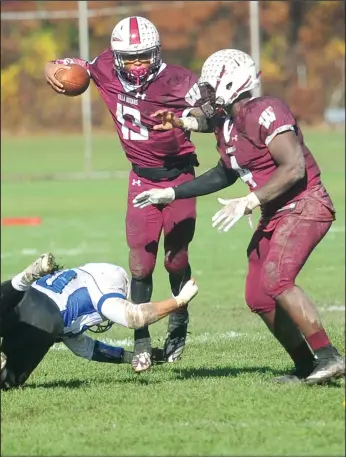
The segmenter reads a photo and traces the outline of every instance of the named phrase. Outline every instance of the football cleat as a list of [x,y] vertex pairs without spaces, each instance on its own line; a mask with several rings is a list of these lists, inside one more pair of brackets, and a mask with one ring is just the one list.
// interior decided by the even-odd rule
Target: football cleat
[[151,355],[152,364],[161,364],[166,362],[163,349],[157,348],[152,348],[152,357]]
[[149,338],[143,338],[135,341],[133,356],[131,365],[133,370],[137,373],[140,373],[149,369],[152,365],[151,358],[152,354],[152,350]]
[[142,352],[134,355],[131,362],[132,368],[136,373],[140,373],[147,370],[151,367],[151,354],[148,352]]
[[338,353],[328,358],[324,358],[316,359],[315,363],[315,367],[311,374],[305,379],[305,383],[310,385],[315,384],[321,384],[326,382],[332,379],[336,379],[345,375],[345,359]]
[[187,330],[189,319],[188,310],[184,314],[180,313],[174,313],[170,314],[169,319],[168,331],[164,345],[163,351],[165,360],[170,363],[173,363],[177,361],[181,358],[186,342]]
[[316,361],[313,359],[308,361],[308,363],[302,364],[300,366],[296,366],[292,371],[284,375],[277,377],[273,379],[273,382],[281,384],[292,383],[300,383],[304,381],[304,379],[310,375],[314,369],[315,365],[314,362]]
[[25,269],[22,279],[23,283],[29,286],[35,281],[44,276],[53,272],[58,269],[58,265],[56,263],[54,255],[50,253],[43,254],[35,261]]

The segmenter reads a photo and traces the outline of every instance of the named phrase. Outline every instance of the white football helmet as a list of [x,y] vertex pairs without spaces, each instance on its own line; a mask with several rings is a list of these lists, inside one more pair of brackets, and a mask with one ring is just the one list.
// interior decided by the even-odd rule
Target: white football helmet
[[[111,48],[113,52],[115,68],[119,75],[128,82],[138,87],[142,86],[148,79],[153,77],[159,69],[162,62],[160,52],[161,46],[159,34],[156,28],[148,19],[138,16],[134,16],[123,19],[114,27],[111,37]],[[135,58],[139,56],[150,59],[150,66],[147,68],[135,68],[129,71],[124,70],[124,57],[128,60],[133,56]]]
[[216,105],[225,106],[229,106],[243,93],[254,89],[259,86],[259,77],[260,73],[257,71],[255,63],[249,55],[239,50],[233,49],[225,49],[216,52],[210,56],[208,58],[203,65],[199,84],[209,84],[215,91],[215,101]]

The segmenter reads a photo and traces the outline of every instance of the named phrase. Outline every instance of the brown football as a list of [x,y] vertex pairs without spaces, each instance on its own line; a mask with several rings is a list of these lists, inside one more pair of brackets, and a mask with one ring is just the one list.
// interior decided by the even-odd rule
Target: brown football
[[79,65],[75,64],[69,64],[70,68],[69,70],[61,68],[56,71],[55,76],[63,85],[65,90],[64,95],[71,96],[71,97],[80,95],[85,92],[88,88],[90,83],[90,77],[88,71],[83,67]]

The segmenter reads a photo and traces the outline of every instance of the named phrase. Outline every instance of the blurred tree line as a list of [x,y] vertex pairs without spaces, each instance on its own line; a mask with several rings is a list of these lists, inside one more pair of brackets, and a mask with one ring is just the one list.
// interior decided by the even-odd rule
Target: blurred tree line
[[[262,93],[281,97],[288,101],[298,117],[309,123],[321,121],[325,108],[330,107],[344,106],[345,24],[345,1],[260,1]],[[59,57],[79,56],[78,20],[74,18],[62,19],[41,19],[1,21],[1,89],[2,93],[1,114],[3,131],[20,132],[31,132],[48,129],[76,130],[81,124],[80,98],[72,99],[53,93],[46,84],[43,75],[43,68],[46,61]],[[131,1],[88,1],[89,9],[119,7],[119,14],[89,18],[90,58],[96,57],[108,45],[111,32],[115,24],[124,17],[135,14],[145,16],[156,25],[161,35],[164,60],[191,68],[198,73],[205,58],[217,50],[228,47],[235,47],[250,53],[249,4],[245,1],[234,2],[212,1],[187,2]],[[21,12],[47,10],[77,10],[77,1],[1,1],[1,11]],[[92,90],[93,125],[108,129],[113,124],[94,87]]]

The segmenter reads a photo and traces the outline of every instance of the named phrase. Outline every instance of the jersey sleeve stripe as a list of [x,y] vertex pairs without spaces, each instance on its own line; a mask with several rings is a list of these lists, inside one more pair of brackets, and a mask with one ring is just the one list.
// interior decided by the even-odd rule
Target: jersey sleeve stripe
[[273,139],[280,133],[282,133],[286,131],[290,131],[293,130],[294,132],[294,126],[292,125],[284,125],[277,128],[266,138],[265,143],[267,147]]
[[119,293],[107,293],[109,294],[104,294],[100,299],[97,304],[97,309],[100,314],[102,314],[101,309],[104,302],[109,298],[117,298],[126,299],[126,298],[123,294]]

